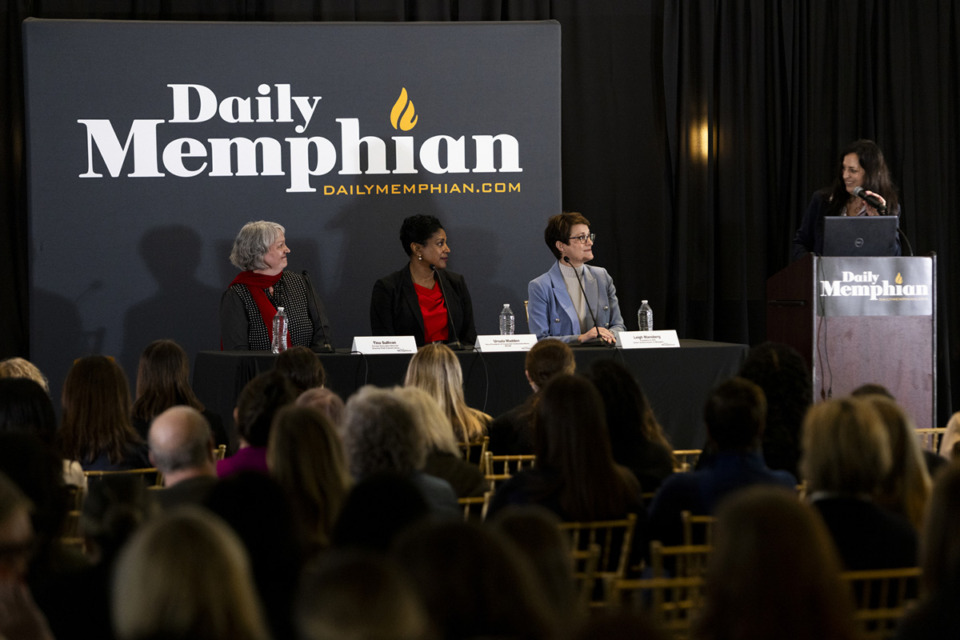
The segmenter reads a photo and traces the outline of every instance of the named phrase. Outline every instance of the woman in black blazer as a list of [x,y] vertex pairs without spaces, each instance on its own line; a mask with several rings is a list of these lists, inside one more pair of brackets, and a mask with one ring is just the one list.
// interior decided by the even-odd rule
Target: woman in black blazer
[[450,343],[455,342],[472,345],[476,340],[477,335],[474,323],[471,299],[463,277],[446,269],[450,251],[445,230],[435,216],[417,215],[404,219],[400,232],[400,240],[409,258],[408,265],[376,282],[373,289],[370,312],[372,334],[379,336],[413,335],[419,347],[437,341]]

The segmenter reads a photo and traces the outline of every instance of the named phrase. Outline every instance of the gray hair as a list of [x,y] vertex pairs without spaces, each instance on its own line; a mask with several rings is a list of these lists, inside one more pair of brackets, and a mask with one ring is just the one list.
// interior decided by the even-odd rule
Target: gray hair
[[278,223],[260,220],[261,221],[249,222],[243,226],[235,239],[229,258],[232,264],[243,271],[250,271],[268,267],[263,261],[263,257],[278,237],[285,234],[285,228]]
[[341,431],[351,473],[357,480],[382,472],[390,472],[402,475],[410,475],[422,469],[425,463],[426,451],[425,441],[407,405],[394,392],[367,385],[356,392],[347,402]]

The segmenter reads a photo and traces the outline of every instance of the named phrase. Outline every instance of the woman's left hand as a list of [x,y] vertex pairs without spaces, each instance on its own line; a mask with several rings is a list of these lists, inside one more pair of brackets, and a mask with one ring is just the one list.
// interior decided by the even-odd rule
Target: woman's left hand
[[[865,208],[868,216],[876,216],[881,215],[878,210],[865,201]],[[886,207],[886,201],[881,195],[868,190],[863,192],[865,195],[874,197],[881,202],[884,208]]]

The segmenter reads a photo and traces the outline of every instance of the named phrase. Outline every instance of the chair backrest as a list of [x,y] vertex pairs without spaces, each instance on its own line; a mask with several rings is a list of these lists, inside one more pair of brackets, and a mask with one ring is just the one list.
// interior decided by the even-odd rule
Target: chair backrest
[[597,570],[602,550],[600,545],[592,544],[584,549],[571,549],[572,569],[572,575],[575,581],[578,595],[578,601],[583,611],[590,605],[595,589],[597,577]]
[[701,449],[686,449],[684,450],[674,450],[673,453],[676,461],[674,470],[678,472],[684,472],[693,470],[695,468],[702,451]]
[[163,475],[155,468],[151,467],[149,468],[142,468],[125,470],[107,471],[84,471],[84,475],[88,481],[95,481],[101,478],[111,476],[137,476],[142,477],[147,484],[160,487],[163,486]]
[[689,638],[693,622],[703,608],[705,597],[704,579],[700,577],[681,577],[679,578],[652,578],[617,580],[613,583],[609,603],[611,607],[628,608],[635,611],[640,611],[671,638]]
[[224,460],[226,455],[226,450],[227,448],[225,444],[221,444],[213,450],[215,460],[218,461]]
[[921,569],[917,567],[862,571],[849,571],[841,574],[843,580],[849,584],[854,598],[855,608],[854,618],[864,639],[892,638],[901,619],[910,606],[918,597]]
[[594,591],[594,602],[606,603],[610,586],[614,580],[625,577],[636,521],[636,514],[630,513],[625,519],[617,520],[586,522],[564,522],[559,525],[561,531],[568,535],[572,551],[589,549],[593,545],[597,545],[600,550],[596,570],[596,577],[601,583],[601,588]]
[[458,503],[463,509],[463,513],[464,521],[485,521],[493,491],[486,491],[483,496],[464,497],[458,498]]
[[683,545],[687,546],[694,545],[704,545],[711,546],[713,543],[712,535],[714,526],[716,522],[716,517],[711,515],[695,515],[688,511],[682,511],[681,516],[683,531]]
[[484,436],[482,439],[474,442],[458,442],[462,458],[466,461],[476,463],[482,472],[484,469],[485,461],[484,459],[489,447],[489,436]]
[[712,547],[707,545],[691,545],[665,546],[659,541],[655,540],[650,542],[650,567],[652,576],[657,578],[668,577],[703,577],[706,573],[708,561],[712,551]]
[[946,427],[935,427],[933,428],[917,428],[916,432],[920,440],[921,448],[937,453],[939,450],[941,441],[946,430]]
[[527,455],[504,455],[498,456],[487,450],[484,455],[482,470],[492,489],[495,490],[498,483],[508,479],[521,470],[534,468],[537,456],[531,454]]

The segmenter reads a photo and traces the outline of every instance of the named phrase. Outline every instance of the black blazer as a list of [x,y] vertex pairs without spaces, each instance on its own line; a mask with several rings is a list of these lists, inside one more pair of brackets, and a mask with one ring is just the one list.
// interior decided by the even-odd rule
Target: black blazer
[[[405,267],[377,281],[373,288],[370,311],[372,336],[414,335],[418,346],[423,346],[425,333],[422,315],[409,267]],[[446,305],[455,326],[451,326],[448,317],[448,329],[451,341],[454,336],[463,344],[475,344],[477,336],[473,315],[471,299],[463,277],[446,269],[439,269],[435,272],[442,281]]]

